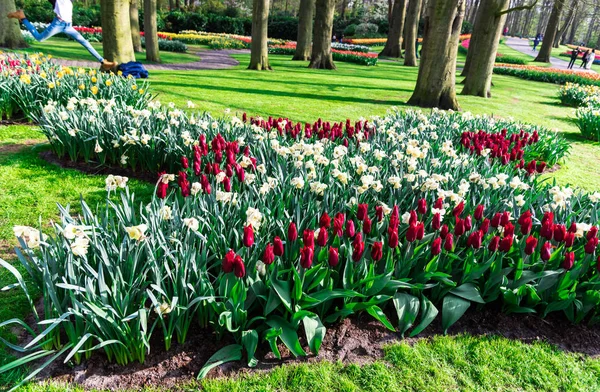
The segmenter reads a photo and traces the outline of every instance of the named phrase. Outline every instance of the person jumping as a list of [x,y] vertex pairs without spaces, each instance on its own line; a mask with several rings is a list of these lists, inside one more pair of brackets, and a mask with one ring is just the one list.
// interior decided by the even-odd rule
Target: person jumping
[[27,29],[37,41],[41,42],[59,33],[64,33],[72,38],[86,48],[101,64],[102,70],[109,70],[116,67],[118,63],[109,61],[103,58],[81,34],[72,27],[72,15],[73,7],[72,0],[48,0],[53,5],[56,16],[47,28],[41,33],[29,22],[23,10],[19,10],[8,14],[8,18],[18,19]]

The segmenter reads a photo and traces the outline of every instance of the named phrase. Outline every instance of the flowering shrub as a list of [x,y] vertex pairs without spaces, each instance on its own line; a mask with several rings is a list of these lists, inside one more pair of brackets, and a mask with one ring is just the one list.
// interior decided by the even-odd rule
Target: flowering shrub
[[81,68],[75,70],[55,64],[50,57],[46,57],[41,54],[22,56],[9,53],[0,53],[0,115],[9,117],[19,113],[30,119],[35,119],[39,116],[42,106],[50,101],[66,106],[70,99],[82,99],[86,98],[105,99],[110,98],[136,108],[145,107],[150,98],[146,82],[137,83],[135,79],[121,77],[112,73],[107,74]]
[[368,53],[370,50],[369,46],[359,45],[348,44],[346,43],[332,42],[330,46],[334,49],[345,51],[361,52]]
[[567,83],[559,89],[559,97],[563,105],[578,107],[581,106],[600,106],[600,86],[581,85],[574,83]]
[[[177,171],[159,173],[155,198],[138,204],[126,188],[127,178],[110,176],[106,179],[107,203],[95,213],[84,203],[77,219],[61,207],[61,219],[49,230],[19,227],[14,229],[22,249],[20,257],[38,290],[45,293],[44,314],[37,329],[27,329],[36,337],[24,349],[42,355],[61,355],[78,363],[99,348],[115,363],[143,362],[152,342],[163,341],[167,350],[174,340],[184,342],[192,324],[213,329],[218,337],[231,334],[236,342],[219,353],[221,360],[240,359],[244,351],[249,366],[256,365],[255,351],[260,340],[268,343],[275,356],[279,357],[278,341],[284,344],[295,357],[318,352],[328,324],[361,312],[374,317],[389,329],[413,336],[424,330],[439,314],[445,331],[473,304],[497,303],[505,312],[563,312],[572,322],[597,322],[600,300],[595,289],[599,279],[597,255],[600,194],[580,194],[566,188],[538,183],[534,173],[544,170],[533,158],[554,162],[564,154],[564,141],[548,132],[502,120],[459,113],[433,111],[429,117],[415,111],[395,112],[373,122],[341,125],[300,126],[276,119],[218,120],[196,120],[197,133],[183,136],[183,131],[192,121],[176,111],[151,106],[146,114],[112,105],[109,113],[87,109],[92,103],[79,102],[67,121],[102,124],[88,116],[117,118],[118,127],[102,129],[101,134],[124,128],[129,136],[120,141],[127,145],[134,130],[165,129],[153,120],[165,116],[169,137],[189,139],[178,160],[181,164]],[[21,282],[15,285],[30,293],[19,271],[6,262],[0,261]],[[13,318],[0,326],[26,325]],[[110,197],[120,188],[124,189],[119,198]],[[306,337],[306,347],[300,344],[299,336]],[[27,362],[29,356],[10,366]]]
[[[159,39],[158,42],[159,50],[164,51],[180,53],[184,53],[188,51],[188,48],[186,44],[180,41],[174,40],[163,39]],[[143,36],[141,40],[142,47],[145,48],[145,38]]]
[[590,106],[578,108],[576,112],[576,118],[577,125],[584,136],[585,137],[592,140],[600,141],[600,111],[598,107]]
[[590,72],[566,70],[528,65],[500,64],[495,64],[494,73],[499,74],[519,77],[523,79],[560,84],[564,84],[568,82],[584,85],[595,85],[600,86],[600,74]]
[[[377,65],[378,57],[377,53],[354,52],[332,49],[332,56],[335,61],[349,62],[369,66]],[[293,55],[296,50],[296,42],[289,42],[284,45],[276,45],[269,47],[269,53],[274,54]]]

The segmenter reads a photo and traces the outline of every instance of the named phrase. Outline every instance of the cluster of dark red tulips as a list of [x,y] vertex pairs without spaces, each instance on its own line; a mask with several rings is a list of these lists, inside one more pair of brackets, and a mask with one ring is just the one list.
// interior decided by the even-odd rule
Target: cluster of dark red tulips
[[[516,238],[520,236],[525,242],[524,252],[526,256],[531,256],[539,249],[540,258],[546,262],[550,259],[555,249],[563,244],[566,249],[562,266],[566,271],[574,267],[575,257],[574,249],[578,224],[572,222],[569,227],[554,222],[553,212],[545,212],[538,231],[533,232],[533,214],[528,210],[522,213],[517,222],[517,228],[511,221],[510,212],[496,212],[489,218],[484,217],[485,209],[484,205],[477,205],[472,215],[464,215],[465,204],[461,202],[453,209],[448,221],[455,223],[452,227],[443,222],[445,218],[437,212],[428,217],[429,210],[425,199],[420,199],[418,203],[417,209],[410,211],[404,238],[407,244],[422,240],[425,236],[425,221],[429,221],[430,233],[434,234],[431,244],[431,256],[437,256],[444,250],[448,252],[456,252],[457,248],[478,250],[484,246],[484,240],[488,240],[487,249],[492,252],[499,251],[505,253],[511,252]],[[300,252],[300,265],[304,268],[311,268],[315,254],[315,246],[328,249],[328,262],[331,267],[336,267],[339,262],[339,248],[332,246],[333,238],[348,239],[352,252],[352,261],[357,262],[363,258],[366,237],[382,235],[380,222],[384,222],[384,212],[382,206],[376,206],[374,219],[378,228],[374,230],[373,222],[369,216],[369,205],[359,204],[356,213],[356,221],[342,213],[338,213],[332,218],[324,211],[318,220],[318,233],[309,228],[303,230]],[[400,213],[398,207],[394,206],[389,216],[387,230],[387,247],[392,250],[399,246]],[[268,265],[274,262],[276,256],[283,256],[285,249],[284,241],[277,235],[271,243],[267,244],[262,255],[262,262]],[[592,226],[586,235],[585,253],[593,256],[598,245],[598,227]],[[374,262],[381,260],[384,254],[384,240],[372,242],[369,254]],[[254,246],[254,231],[251,225],[244,227],[243,246],[250,247]],[[290,222],[285,244],[294,244],[298,239],[298,232],[295,222]],[[223,272],[231,272],[229,252],[223,264]],[[435,209],[443,209],[443,199],[437,199],[434,204]],[[597,265],[600,271],[600,256]]]
[[[357,133],[362,133],[367,140],[375,131],[375,127],[367,121],[356,121],[353,126],[349,118],[345,122],[333,123],[319,119],[311,124],[306,122],[303,126],[300,122],[295,123],[288,119],[270,117],[266,120],[259,118],[250,117],[250,123],[270,131],[272,129],[276,129],[279,135],[286,135],[295,139],[303,135],[307,138],[311,138],[315,136],[319,139],[327,139],[334,140],[345,137],[350,138],[355,137]],[[247,122],[247,116],[244,112],[242,121]]]
[[475,132],[463,132],[461,135],[461,143],[463,147],[469,150],[471,154],[482,155],[484,150],[489,149],[489,155],[490,159],[495,159],[506,165],[514,161],[517,169],[525,169],[528,175],[534,174],[535,172],[542,173],[546,167],[546,163],[533,160],[526,164],[524,158],[525,151],[523,149],[526,145],[531,145],[539,141],[539,135],[537,131],[534,131],[530,134],[522,130],[518,133],[514,133],[509,136],[506,128],[497,133],[489,133],[482,130]]

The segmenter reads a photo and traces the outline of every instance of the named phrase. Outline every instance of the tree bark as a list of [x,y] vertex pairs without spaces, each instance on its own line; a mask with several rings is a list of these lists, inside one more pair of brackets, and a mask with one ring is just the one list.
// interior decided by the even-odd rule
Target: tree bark
[[402,58],[402,38],[406,13],[406,0],[396,0],[393,6],[390,27],[388,33],[387,40],[384,48],[379,55],[382,56],[398,58]]
[[500,15],[499,12],[508,8],[510,0],[486,0],[480,7],[479,13],[472,37],[477,36],[476,46],[469,45],[469,52],[474,52],[475,54],[471,59],[471,63],[464,82],[463,95],[473,95],[487,98],[491,96],[491,83],[494,64],[503,26],[507,16],[506,14]]
[[130,7],[130,18],[132,41],[133,47],[135,52],[142,52],[141,38],[140,35],[139,21],[138,0],[131,0]]
[[310,59],[312,41],[314,13],[315,9],[315,0],[300,0],[298,30],[296,52],[292,60],[306,61]]
[[7,14],[16,11],[15,3],[14,0],[0,0],[0,47],[4,47],[10,49],[23,48],[28,46],[21,33],[19,23],[16,19],[10,19],[6,17]]
[[104,57],[108,60],[120,63],[126,63],[131,61],[135,61],[135,58],[131,36],[131,31],[129,14],[130,0],[103,0],[101,3],[101,13],[103,36],[103,47]]
[[571,26],[570,31],[567,37],[566,38],[566,42],[564,43],[571,44],[575,41],[575,36],[577,32],[578,27],[581,21],[581,8],[579,7],[578,6],[574,20]]
[[575,12],[577,7],[577,2],[572,1],[569,9],[565,19],[562,26],[558,28],[553,45],[554,48],[558,48],[561,42],[565,40],[567,32],[569,28],[573,22],[575,16]]
[[335,0],[316,0],[313,44],[310,64],[308,68],[321,69],[336,69],[332,56],[331,47],[331,43],[333,27]]
[[410,0],[409,3],[406,17],[405,28],[405,57],[404,66],[417,66],[417,54],[416,43],[418,36],[418,28],[421,4],[421,0]]
[[550,62],[551,52],[555,37],[557,33],[559,23],[562,10],[564,6],[565,0],[555,0],[549,20],[544,34],[544,38],[539,52],[537,56],[534,60],[534,62]]
[[600,6],[596,5],[594,8],[593,14],[591,15],[589,27],[585,36],[584,43],[586,45],[588,45],[595,27],[597,20],[596,22],[597,15],[600,9]]
[[160,55],[158,43],[157,18],[157,0],[144,0],[144,29],[146,52],[146,60],[154,62],[160,62]]
[[255,70],[271,70],[268,57],[268,27],[269,5],[269,0],[253,0],[252,27],[252,31],[251,36],[252,40],[251,45],[251,54],[250,63],[248,69]]
[[535,10],[533,7],[532,9],[528,10],[523,24],[520,30],[519,35],[522,37],[528,37],[531,25],[531,21],[532,21]]
[[552,5],[552,0],[544,0],[544,2],[540,10],[540,16],[538,21],[538,25],[536,31],[536,35],[542,33],[547,23],[548,18],[549,14],[549,9]]
[[413,94],[407,104],[424,107],[438,107],[442,109],[451,109],[456,110],[460,109],[456,96],[455,87],[455,78],[456,60],[459,37],[464,16],[465,6],[464,0],[430,0],[428,5],[425,19],[423,48],[417,81]]

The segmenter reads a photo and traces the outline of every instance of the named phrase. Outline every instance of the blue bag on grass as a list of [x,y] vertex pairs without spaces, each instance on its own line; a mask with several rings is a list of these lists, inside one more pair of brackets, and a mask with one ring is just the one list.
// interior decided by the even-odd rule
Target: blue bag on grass
[[118,70],[122,72],[122,77],[127,77],[130,75],[136,79],[141,78],[148,78],[149,74],[142,64],[143,63],[133,61],[126,63],[118,65]]

